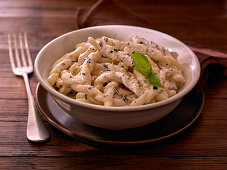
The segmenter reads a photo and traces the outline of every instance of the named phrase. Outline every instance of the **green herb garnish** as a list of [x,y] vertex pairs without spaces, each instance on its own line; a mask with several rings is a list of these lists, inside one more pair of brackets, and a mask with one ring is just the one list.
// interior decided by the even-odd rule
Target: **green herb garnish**
[[150,63],[148,59],[144,54],[134,51],[133,53],[132,51],[133,63],[133,64],[138,71],[147,78],[150,84],[157,87],[162,87],[158,74],[152,72],[152,68]]

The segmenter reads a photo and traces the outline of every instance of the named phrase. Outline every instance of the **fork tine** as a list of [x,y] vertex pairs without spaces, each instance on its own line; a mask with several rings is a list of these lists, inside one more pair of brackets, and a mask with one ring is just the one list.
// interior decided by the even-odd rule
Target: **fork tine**
[[19,57],[17,43],[16,36],[14,33],[14,44],[15,50],[15,54],[17,65],[17,67],[21,67],[21,65]]
[[28,45],[27,36],[27,35],[24,31],[24,37],[25,47],[28,59],[28,65],[31,66],[32,66],[32,62],[30,53]]
[[8,34],[8,38],[9,52],[10,62],[12,69],[15,69],[15,64],[12,52],[11,38],[10,34]]
[[26,62],[24,51],[24,46],[23,45],[21,33],[19,33],[19,37],[20,45],[21,54],[23,66],[26,66],[27,65]]

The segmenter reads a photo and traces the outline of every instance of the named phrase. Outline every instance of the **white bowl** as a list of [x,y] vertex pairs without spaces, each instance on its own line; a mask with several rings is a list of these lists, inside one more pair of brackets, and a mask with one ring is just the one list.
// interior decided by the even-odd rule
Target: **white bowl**
[[[53,40],[43,47],[36,57],[34,68],[36,76],[41,85],[49,92],[60,106],[69,114],[84,123],[98,127],[107,129],[118,130],[142,126],[153,122],[163,117],[173,110],[180,102],[185,95],[194,87],[198,80],[200,75],[200,65],[198,60],[194,53],[184,44],[178,40],[166,34],[150,29],[132,26],[112,25],[102,26],[91,27],[67,33]],[[128,40],[132,35],[136,35],[157,43],[162,46],[177,52],[179,56],[178,61],[185,66],[183,71],[186,81],[185,85],[180,92],[166,100],[159,102],[140,106],[114,107],[109,107],[90,104],[79,102],[64,95],[55,90],[48,82],[47,79],[52,65],[58,58],[62,57],[65,53],[70,52],[74,49],[75,44],[86,41],[89,36],[96,38],[105,36],[121,40]]]

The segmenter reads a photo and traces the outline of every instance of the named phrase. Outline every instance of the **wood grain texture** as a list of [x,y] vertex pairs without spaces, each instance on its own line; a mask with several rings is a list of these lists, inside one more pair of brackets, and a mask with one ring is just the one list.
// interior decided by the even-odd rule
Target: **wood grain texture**
[[[56,161],[58,165],[58,169],[96,169],[102,167],[102,169],[128,169],[128,167],[133,167],[133,169],[150,169],[151,167],[154,169],[166,169],[167,166],[171,169],[183,169],[186,167],[189,169],[211,169],[213,170],[218,169],[222,169],[227,163],[224,157],[174,157],[176,156],[168,157],[153,157],[149,155],[141,157],[128,155],[127,158],[123,157],[110,157],[96,156],[96,162],[93,156],[89,157],[88,155],[86,158],[82,156],[78,157],[61,157],[63,158],[55,157],[15,157],[11,159],[3,158],[0,162],[0,168],[3,169],[7,168],[9,163],[13,169],[42,169],[47,170],[56,168]],[[45,165],[49,165],[48,167]]]
[[[51,138],[48,142],[41,144],[33,144],[26,140],[27,103],[27,99],[23,80],[19,77],[14,76],[11,70],[8,55],[7,33],[10,33],[26,31],[29,36],[29,44],[31,49],[33,60],[39,51],[46,43],[60,35],[78,28],[76,24],[76,10],[82,7],[90,7],[96,0],[58,0],[54,1],[30,0],[1,0],[0,3],[0,74],[0,169],[86,169],[90,168],[119,169],[153,169],[226,169],[227,165],[227,79],[227,71],[221,68],[213,70],[205,90],[206,96],[206,103],[199,121],[191,128],[182,134],[178,136],[163,142],[150,145],[143,148],[132,148],[128,150],[112,151],[108,151],[100,150],[84,144],[60,132],[46,122],[47,127],[51,134]],[[124,7],[142,17],[146,18],[153,26],[152,28],[169,34],[181,40],[186,43],[200,47],[204,47],[218,50],[227,53],[227,19],[226,0],[214,1],[204,1],[200,0],[196,1],[174,1],[166,0],[161,2],[157,0],[152,1],[144,0],[136,0],[132,1],[122,0],[116,0]],[[33,94],[34,94],[37,81],[34,75],[31,75],[30,80]]]

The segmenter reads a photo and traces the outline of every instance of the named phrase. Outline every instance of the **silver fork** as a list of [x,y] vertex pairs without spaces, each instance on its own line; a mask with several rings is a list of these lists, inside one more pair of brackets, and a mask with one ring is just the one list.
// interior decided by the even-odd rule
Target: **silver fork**
[[12,70],[15,75],[22,76],[24,79],[25,84],[28,98],[28,104],[29,108],[28,112],[27,129],[27,139],[34,142],[40,142],[45,141],[49,138],[49,134],[39,114],[32,95],[30,87],[28,78],[28,74],[32,73],[33,71],[33,66],[29,49],[28,45],[27,36],[25,32],[22,39],[22,34],[19,34],[19,42],[20,46],[19,47],[21,54],[19,56],[17,40],[18,39],[16,35],[14,33],[13,37],[14,45],[15,56],[14,58],[13,51],[13,50],[11,42],[11,35],[8,34],[9,55],[11,64]]

